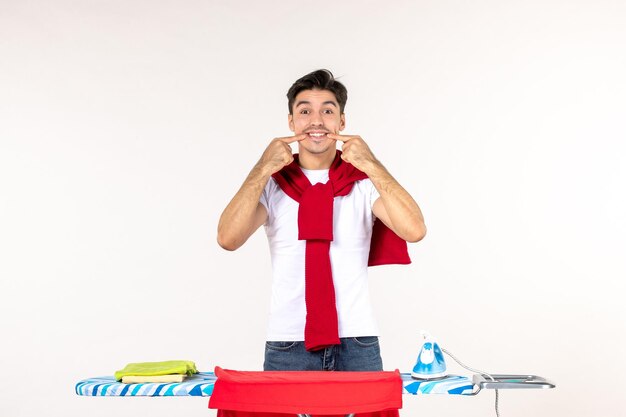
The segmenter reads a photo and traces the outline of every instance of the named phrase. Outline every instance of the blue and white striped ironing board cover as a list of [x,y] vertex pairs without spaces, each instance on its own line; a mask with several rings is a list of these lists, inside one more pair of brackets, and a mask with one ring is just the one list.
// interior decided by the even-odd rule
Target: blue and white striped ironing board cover
[[[75,388],[76,394],[84,396],[211,396],[213,389],[216,378],[213,372],[201,372],[187,378],[183,383],[150,383],[124,384],[115,380],[114,376],[108,376],[85,379],[77,383]],[[412,379],[409,373],[402,373],[403,389],[403,394],[415,395],[434,394],[465,395],[472,395],[474,388],[471,378],[460,376],[450,376],[446,379],[435,381],[419,381]]]

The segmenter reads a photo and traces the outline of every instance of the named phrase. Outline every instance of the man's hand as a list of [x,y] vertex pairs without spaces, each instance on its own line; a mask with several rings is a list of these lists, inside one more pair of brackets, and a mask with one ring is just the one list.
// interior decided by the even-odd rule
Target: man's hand
[[259,164],[270,175],[281,170],[285,166],[289,164],[294,160],[291,148],[289,144],[294,142],[303,140],[307,137],[307,133],[293,136],[277,138],[273,139],[265,150],[260,159]]
[[360,136],[354,135],[342,135],[330,133],[326,135],[331,139],[343,142],[342,149],[342,154],[341,156],[344,161],[350,163],[358,169],[366,173],[371,169],[372,165],[378,162],[368,146]]

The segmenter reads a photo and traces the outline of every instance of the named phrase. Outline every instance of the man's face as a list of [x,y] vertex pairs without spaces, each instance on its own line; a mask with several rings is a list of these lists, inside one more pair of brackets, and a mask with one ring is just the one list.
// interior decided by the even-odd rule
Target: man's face
[[328,138],[325,133],[331,133],[338,134],[345,126],[345,115],[340,112],[339,104],[334,94],[327,90],[303,90],[296,96],[292,110],[293,114],[288,115],[290,130],[296,134],[307,133],[307,138],[299,142],[300,152],[306,151],[312,154],[321,154],[327,152],[334,152],[336,148],[336,141]]

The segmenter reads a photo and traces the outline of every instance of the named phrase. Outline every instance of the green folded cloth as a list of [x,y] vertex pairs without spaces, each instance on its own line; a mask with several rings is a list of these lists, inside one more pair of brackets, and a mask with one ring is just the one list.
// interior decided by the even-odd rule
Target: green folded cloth
[[115,372],[115,377],[119,382],[123,376],[152,376],[176,374],[187,375],[198,373],[195,363],[191,361],[174,360],[176,361],[149,362],[139,363],[130,363],[123,369]]

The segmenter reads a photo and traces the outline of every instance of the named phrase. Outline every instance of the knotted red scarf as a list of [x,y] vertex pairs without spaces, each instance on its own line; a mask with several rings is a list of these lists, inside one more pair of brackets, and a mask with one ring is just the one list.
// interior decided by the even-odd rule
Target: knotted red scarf
[[[333,239],[333,209],[334,197],[344,196],[350,193],[355,181],[367,178],[366,174],[341,159],[341,152],[337,150],[337,154],[329,170],[329,181],[325,184],[320,183],[312,185],[301,169],[298,162],[298,154],[294,154],[294,161],[272,176],[284,193],[299,203],[298,218],[299,240],[306,240],[305,261],[305,299],[306,305],[305,346],[308,351],[318,350],[340,343],[338,332],[338,322],[330,256],[330,243]],[[373,228],[368,265],[372,266],[388,264],[407,264],[411,262],[408,254],[406,242],[377,219]]]

